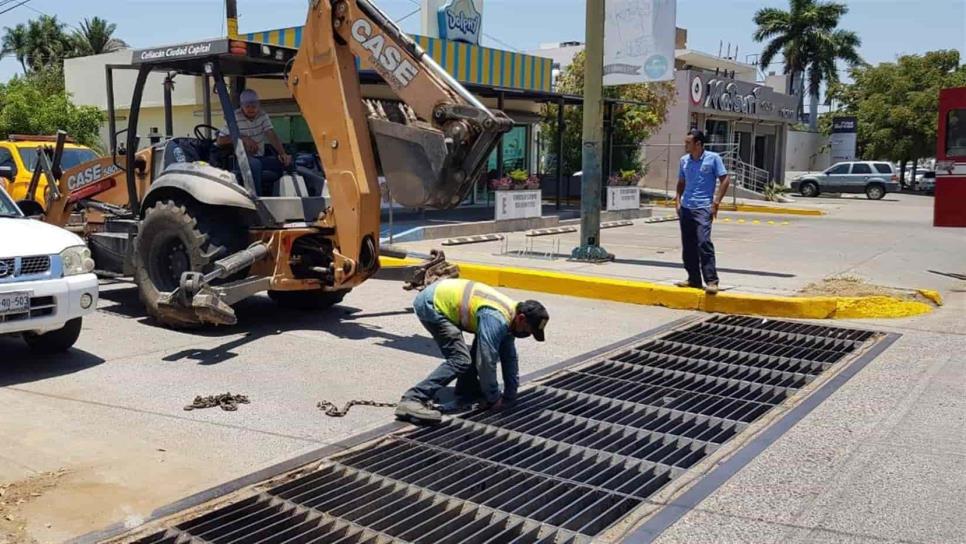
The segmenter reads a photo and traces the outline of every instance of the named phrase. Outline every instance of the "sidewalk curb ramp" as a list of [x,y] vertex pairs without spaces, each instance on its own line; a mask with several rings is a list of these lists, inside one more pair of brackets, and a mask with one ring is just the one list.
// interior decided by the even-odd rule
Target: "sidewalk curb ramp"
[[[822,210],[813,208],[801,208],[778,206],[773,206],[746,204],[731,204],[723,201],[719,211],[730,212],[753,213],[778,214],[808,216],[822,216],[826,214]],[[673,201],[653,201],[652,204],[656,206],[670,208],[674,207]]]
[[[660,306],[673,309],[692,310],[716,313],[787,318],[821,319],[900,318],[930,313],[933,307],[926,303],[887,296],[849,297],[822,296],[812,297],[779,296],[722,292],[716,295],[707,295],[701,290],[640,281],[579,275],[542,270],[456,262],[460,270],[460,277],[500,287],[635,304]],[[419,264],[418,260],[381,257],[381,265],[387,269]]]

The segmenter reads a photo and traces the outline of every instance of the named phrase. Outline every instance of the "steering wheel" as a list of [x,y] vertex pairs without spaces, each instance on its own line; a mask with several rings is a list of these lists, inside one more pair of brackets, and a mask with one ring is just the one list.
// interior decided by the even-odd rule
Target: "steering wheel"
[[[219,131],[219,129],[211,125],[202,123],[195,126],[193,132],[196,139],[207,142],[213,142],[217,138],[217,134]],[[206,136],[203,131],[205,129],[209,129],[211,136]]]

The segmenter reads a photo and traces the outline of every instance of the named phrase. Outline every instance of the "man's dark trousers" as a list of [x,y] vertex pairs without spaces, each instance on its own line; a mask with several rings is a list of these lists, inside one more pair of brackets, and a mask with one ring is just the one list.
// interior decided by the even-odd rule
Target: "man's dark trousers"
[[683,262],[688,275],[688,282],[695,287],[702,287],[702,275],[705,284],[718,282],[715,258],[714,246],[711,240],[712,213],[711,208],[700,208],[692,209],[681,207],[679,212],[682,243]]

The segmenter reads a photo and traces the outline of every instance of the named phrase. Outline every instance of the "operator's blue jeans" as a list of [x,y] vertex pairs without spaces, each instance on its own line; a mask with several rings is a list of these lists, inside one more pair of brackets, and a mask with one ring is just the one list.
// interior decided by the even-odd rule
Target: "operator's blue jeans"
[[718,282],[714,246],[711,240],[712,214],[711,208],[698,208],[692,209],[681,207],[679,212],[682,243],[682,252],[684,265],[688,275],[688,282],[695,287],[701,287],[703,277],[705,284]]
[[432,402],[438,391],[456,379],[456,397],[469,401],[483,397],[475,366],[472,361],[471,351],[464,340],[462,331],[435,308],[433,301],[437,285],[433,284],[418,294],[414,301],[413,307],[416,314],[425,328],[432,335],[444,357],[445,361],[426,378],[404,393],[402,399],[423,402]]
[[[262,156],[248,155],[254,185],[260,196],[272,196],[274,193],[274,181],[280,177],[283,171],[283,166],[280,160],[273,156]],[[235,173],[239,180],[242,179],[239,168],[236,167]],[[265,178],[269,178],[269,184],[264,183]]]

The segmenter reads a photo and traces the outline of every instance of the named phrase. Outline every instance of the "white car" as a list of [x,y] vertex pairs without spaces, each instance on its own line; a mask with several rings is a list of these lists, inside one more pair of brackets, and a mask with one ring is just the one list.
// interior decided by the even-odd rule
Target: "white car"
[[35,352],[54,353],[68,350],[76,341],[81,331],[82,317],[96,310],[98,295],[98,280],[93,273],[94,265],[89,250],[78,236],[58,227],[25,217],[6,192],[0,187],[0,335],[19,334]]

